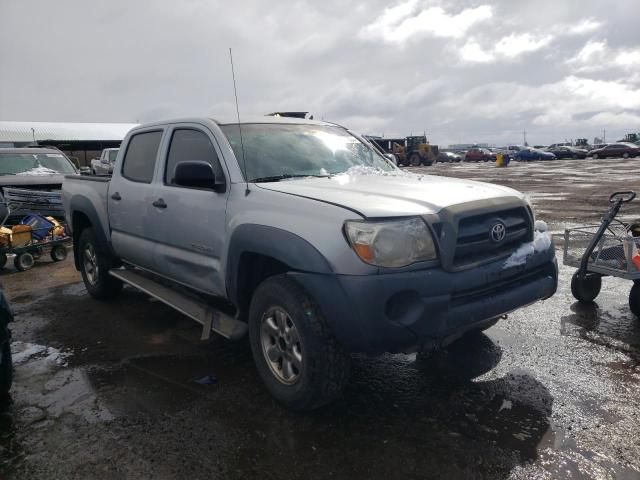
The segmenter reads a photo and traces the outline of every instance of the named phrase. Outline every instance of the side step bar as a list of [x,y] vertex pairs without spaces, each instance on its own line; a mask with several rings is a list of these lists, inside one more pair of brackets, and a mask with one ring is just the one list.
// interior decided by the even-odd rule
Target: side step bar
[[130,285],[155,298],[196,321],[203,326],[201,340],[208,340],[212,330],[229,339],[239,339],[247,333],[248,325],[225,314],[203,301],[167,287],[130,269],[117,268],[109,271],[110,275]]

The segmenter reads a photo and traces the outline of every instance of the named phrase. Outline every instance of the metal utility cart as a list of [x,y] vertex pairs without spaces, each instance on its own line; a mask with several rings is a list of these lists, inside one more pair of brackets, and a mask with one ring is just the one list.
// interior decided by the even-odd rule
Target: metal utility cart
[[631,227],[616,218],[623,204],[631,202],[636,196],[634,191],[615,192],[609,197],[610,207],[604,216],[600,225],[588,225],[565,230],[564,255],[563,261],[565,265],[579,268],[572,277],[571,290],[574,297],[579,301],[585,303],[592,302],[600,292],[602,277],[609,276],[623,278],[634,282],[629,295],[629,307],[633,314],[640,318],[640,256],[639,252],[640,236],[635,237]]
[[[9,254],[14,254],[14,265],[17,270],[24,271],[33,267],[35,260],[48,253],[53,261],[58,262],[64,260],[67,256],[67,247],[72,239],[67,234],[63,224],[56,225],[52,224],[56,227],[62,227],[62,234],[57,234],[58,228],[53,228],[49,231],[43,232],[39,229],[14,233],[6,233],[0,232],[0,269],[7,264]],[[18,196],[19,192],[29,192],[16,189],[5,189],[4,199],[0,203],[5,211],[0,226],[10,228],[9,220],[23,217],[30,214],[37,215],[45,209],[51,210],[51,202],[56,203],[60,202],[60,194],[56,192],[38,192],[38,196],[32,196],[31,202],[25,201],[26,195]]]

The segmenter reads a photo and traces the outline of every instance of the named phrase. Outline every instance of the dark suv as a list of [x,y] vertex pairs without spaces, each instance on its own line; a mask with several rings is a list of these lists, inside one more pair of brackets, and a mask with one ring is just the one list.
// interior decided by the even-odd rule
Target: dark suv
[[609,157],[618,157],[627,158],[640,156],[640,146],[630,143],[619,142],[611,144],[599,149],[591,150],[590,155],[595,159]]

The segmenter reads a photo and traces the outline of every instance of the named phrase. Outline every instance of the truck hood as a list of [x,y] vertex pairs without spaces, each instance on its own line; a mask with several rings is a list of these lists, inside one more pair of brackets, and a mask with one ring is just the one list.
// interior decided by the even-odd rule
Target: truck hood
[[362,174],[341,174],[326,178],[308,178],[256,184],[260,188],[334,204],[356,211],[365,217],[386,217],[434,214],[447,207],[480,200],[497,199],[506,197],[524,199],[524,194],[509,188],[487,183],[429,175],[418,175],[405,172],[396,173]]

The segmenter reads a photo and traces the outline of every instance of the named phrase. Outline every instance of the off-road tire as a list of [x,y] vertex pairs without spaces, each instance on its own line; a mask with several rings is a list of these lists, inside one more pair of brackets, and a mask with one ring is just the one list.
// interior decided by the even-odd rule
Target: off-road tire
[[414,167],[420,166],[422,162],[422,160],[418,154],[416,152],[409,157],[409,164]]
[[9,338],[4,344],[0,346],[0,355],[2,356],[2,360],[0,364],[0,396],[6,395],[9,391],[12,385],[13,371],[12,358]]
[[592,303],[598,295],[601,289],[601,275],[589,273],[583,278],[579,278],[578,272],[575,272],[571,281],[571,292],[575,299],[582,303]]
[[[287,408],[294,411],[308,411],[329,403],[340,395],[349,378],[350,358],[332,334],[319,307],[306,291],[294,280],[285,274],[267,278],[257,288],[252,298],[249,315],[249,335],[252,352],[259,375],[272,396]],[[262,317],[273,307],[280,307],[289,315],[297,330],[300,341],[303,365],[296,383],[287,385],[277,378],[265,358],[261,341]]]
[[[82,231],[78,242],[80,271],[86,288],[90,295],[96,299],[105,300],[113,298],[118,295],[122,288],[122,282],[108,274],[109,270],[113,267],[113,260],[108,252],[103,249],[97,240],[93,230],[90,226]],[[83,257],[85,250],[89,244],[92,246],[94,251],[97,265],[97,273],[95,281],[90,281],[89,276],[86,270],[85,261]]]
[[14,264],[15,268],[19,271],[25,271],[30,269],[34,266],[35,262],[34,256],[28,252],[24,252],[15,256],[14,260]]
[[638,318],[640,318],[640,283],[635,283],[631,289],[629,296],[629,306],[632,313]]

